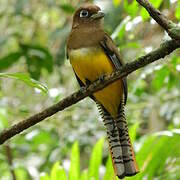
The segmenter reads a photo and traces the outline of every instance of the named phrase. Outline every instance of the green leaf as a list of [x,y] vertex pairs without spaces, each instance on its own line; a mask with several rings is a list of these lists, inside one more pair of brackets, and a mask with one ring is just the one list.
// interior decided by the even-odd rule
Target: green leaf
[[[177,163],[172,160],[180,156],[179,148],[180,146],[180,142],[177,140],[180,138],[180,134],[175,132],[179,132],[179,130],[173,130],[171,131],[164,131],[151,135],[145,139],[144,143],[138,152],[136,156],[137,161],[139,165],[141,173],[137,174],[134,178],[133,176],[132,179],[139,180],[143,179],[143,177],[147,177],[147,179],[152,179],[155,177],[159,176],[163,176],[163,174],[167,172],[167,167],[169,166],[173,166],[177,168],[174,173],[178,172],[178,161]],[[169,160],[168,162],[166,161]]]
[[168,82],[168,87],[167,87],[169,90],[174,87],[177,87],[178,85],[177,81],[177,77],[175,76],[173,76],[175,75],[171,73],[170,75],[169,73],[168,79],[169,77]]
[[45,144],[43,145],[49,144],[49,146],[52,142],[51,134],[48,132],[44,130],[40,129],[35,129],[37,130],[34,130],[30,132],[26,135],[26,139],[30,142],[31,142],[31,146],[33,150],[34,148],[34,150],[38,148],[40,145]]
[[24,167],[17,167],[19,168],[14,168],[16,178],[19,180],[30,179],[29,175],[27,171]]
[[133,49],[140,48],[141,47],[139,43],[138,45],[138,42],[129,42],[125,44],[123,44],[120,46],[121,50],[123,50],[129,48],[135,48]]
[[102,158],[102,151],[104,140],[104,138],[101,138],[96,144],[93,149],[91,156],[89,170],[89,179],[90,179],[93,178],[91,179],[99,180],[99,168],[101,164]]
[[[148,19],[150,17],[149,14],[146,9],[142,8],[140,12],[140,14],[142,17],[144,21]],[[160,6],[163,1],[164,0],[150,0],[151,4],[156,8],[159,8]]]
[[14,74],[6,73],[0,73],[0,78],[10,78],[18,80],[23,82],[27,85],[31,87],[36,88],[47,94],[48,92],[48,91],[47,87],[38,81],[34,80],[35,79],[30,78],[28,74],[18,73],[12,73]]
[[52,170],[51,171],[51,180],[67,180],[66,172],[65,171],[62,166],[60,166],[59,162],[56,162],[53,166]]
[[133,179],[135,180],[139,180],[143,179],[143,174],[141,171],[144,171],[143,167],[144,168],[145,168],[149,162],[149,160],[152,148],[153,148],[153,144],[155,137],[153,136],[148,136],[150,137],[146,137],[143,139],[145,140],[141,139],[141,142],[144,141],[144,142],[140,149],[136,155],[136,159],[139,167],[140,168],[140,172],[142,173],[137,174],[136,176],[131,178],[133,180]]
[[114,31],[111,36],[113,40],[114,39],[117,37],[120,39],[122,39],[124,35],[125,31],[125,27],[128,22],[129,22],[130,18],[129,16],[127,17],[118,25]]
[[132,1],[130,4],[128,1],[124,1],[124,8],[126,12],[130,15],[132,16],[130,17],[134,17],[137,16],[137,13],[139,9],[138,4],[136,1]]
[[165,79],[169,74],[170,72],[167,66],[163,66],[160,70],[154,71],[154,75],[155,73],[154,78],[152,81],[152,85],[155,90],[159,90],[163,87],[165,83]]
[[[153,166],[153,168],[149,166],[148,168],[147,166],[147,170],[148,172],[150,168],[151,170],[149,176],[150,178],[156,175],[157,174],[161,175],[164,169],[165,171],[166,167],[166,166],[171,163],[172,163],[172,159],[167,165],[167,161],[168,158],[173,159],[179,157],[180,157],[180,153],[178,149],[179,149],[180,145],[179,138],[180,138],[180,134],[177,134],[173,132],[173,130],[171,131],[162,131],[162,136],[161,134],[156,138],[160,138],[158,143],[156,143],[156,147],[154,149],[154,153],[152,158],[151,163]],[[161,156],[159,156],[159,154],[161,151]],[[174,164],[175,167],[178,164]]]
[[180,1],[178,1],[178,5],[176,7],[175,15],[178,20],[180,20]]
[[112,178],[115,176],[113,167],[111,157],[109,154],[106,164],[106,171],[103,179],[106,180],[114,179]]
[[84,170],[81,175],[81,176],[80,180],[88,180],[88,170]]
[[149,15],[147,11],[143,8],[140,10],[140,14],[144,21],[148,19],[149,17]]
[[16,52],[11,53],[0,59],[0,71],[8,68],[16,62],[17,62],[22,55],[22,52],[18,51]]
[[[149,137],[145,137],[144,142],[137,154],[136,157],[138,163],[140,167],[141,167],[148,162],[148,158],[147,157],[151,151],[153,147],[153,143],[155,139],[155,137],[153,136],[147,136]],[[141,141],[143,141],[142,138]]]
[[40,175],[40,180],[50,180],[50,177],[47,175],[49,174],[43,173]]
[[144,174],[148,174],[148,179],[152,179],[155,175],[161,175],[163,170],[164,169],[165,169],[167,159],[172,157],[173,158],[179,157],[180,154],[178,150],[180,146],[180,144],[178,140],[179,137],[180,139],[180,135],[174,134],[173,135],[172,131],[163,131],[165,132],[160,132],[158,136],[156,136],[156,140],[154,144],[153,148],[151,151],[151,159],[146,168],[144,172]]
[[70,4],[63,4],[59,6],[61,7],[60,8],[64,11],[69,14],[73,14],[75,12],[75,8]]
[[119,4],[120,4],[121,0],[113,0],[113,3],[116,8]]
[[72,147],[71,156],[71,164],[69,172],[69,179],[72,180],[79,180],[80,174],[80,162],[79,151],[78,142],[75,142]]
[[22,50],[24,57],[25,55],[27,65],[28,67],[28,71],[33,78],[38,80],[41,74],[42,69],[46,69],[49,73],[52,73],[53,69],[53,58],[51,54],[48,49],[43,47],[39,45],[29,44],[20,44],[20,46]]
[[8,117],[6,109],[2,108],[0,108],[0,131],[8,127],[9,123],[8,122]]
[[159,8],[161,4],[163,1],[164,0],[150,0],[150,1],[155,8]]
[[136,140],[137,130],[139,128],[140,122],[139,121],[137,122],[132,126],[131,127],[129,131],[129,134],[131,139],[132,145],[135,140]]

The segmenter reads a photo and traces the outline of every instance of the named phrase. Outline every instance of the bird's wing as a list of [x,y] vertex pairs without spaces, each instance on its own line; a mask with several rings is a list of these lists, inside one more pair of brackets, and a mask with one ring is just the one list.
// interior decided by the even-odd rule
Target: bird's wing
[[78,82],[80,86],[81,87],[87,86],[79,79],[79,78],[75,72],[74,70],[74,73]]
[[[111,38],[110,38],[108,34],[105,33],[104,38],[100,43],[101,46],[106,54],[112,62],[117,70],[121,68],[123,65],[124,64],[120,55],[118,51],[118,49]],[[128,94],[127,83],[127,79],[125,76],[123,79],[122,77],[124,92],[124,101],[126,105],[127,96]]]
[[[127,98],[127,82],[126,77],[122,78],[122,79],[124,91],[124,95],[119,107],[118,117],[116,119],[112,119],[112,117],[108,116],[108,112],[104,110],[102,106],[99,108],[102,115],[105,123],[104,123],[107,129],[109,144],[112,160],[113,164],[116,174],[119,178],[123,178],[125,176],[130,176],[134,175],[138,173],[138,169],[135,158],[134,153],[128,132],[127,122],[126,120],[124,108]],[[103,40],[100,43],[101,46],[106,54],[112,62],[114,65],[115,69],[119,69],[123,66],[123,62],[121,57],[116,46],[111,39],[106,33]],[[116,145],[115,147],[112,140],[116,139]],[[114,132],[112,137],[112,133],[108,133],[116,131]]]

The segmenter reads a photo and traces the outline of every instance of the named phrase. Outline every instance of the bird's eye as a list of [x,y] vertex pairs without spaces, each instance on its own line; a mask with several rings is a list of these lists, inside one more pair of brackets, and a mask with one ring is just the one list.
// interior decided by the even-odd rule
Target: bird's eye
[[80,16],[81,18],[88,17],[88,13],[89,14],[87,10],[83,10],[80,12]]

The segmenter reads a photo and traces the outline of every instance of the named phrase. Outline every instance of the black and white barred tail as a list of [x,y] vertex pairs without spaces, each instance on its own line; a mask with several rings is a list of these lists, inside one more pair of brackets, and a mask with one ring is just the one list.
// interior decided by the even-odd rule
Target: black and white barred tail
[[125,177],[126,176],[132,176],[138,173],[138,169],[135,158],[134,152],[131,144],[130,139],[128,132],[127,122],[126,121],[124,108],[124,104],[122,101],[121,104],[119,108],[119,112],[117,118],[113,118],[102,106],[98,104],[99,110],[104,122],[105,128],[106,126],[108,141],[109,143],[109,147],[112,159],[113,166],[115,171],[115,174],[121,179]]

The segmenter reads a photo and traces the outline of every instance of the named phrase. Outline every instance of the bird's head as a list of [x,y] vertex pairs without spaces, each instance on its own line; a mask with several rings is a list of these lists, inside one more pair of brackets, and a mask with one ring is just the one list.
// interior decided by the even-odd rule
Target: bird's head
[[104,16],[105,15],[98,6],[94,5],[84,5],[80,7],[75,13],[73,17],[73,24],[72,28],[75,28],[79,26],[101,26],[101,20]]

